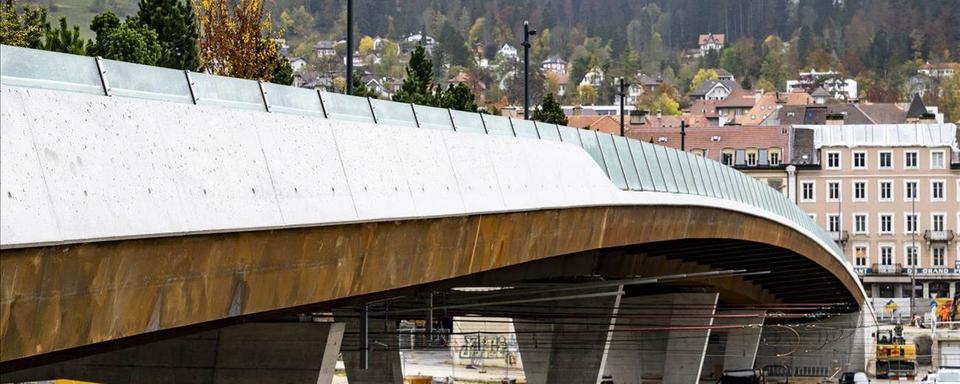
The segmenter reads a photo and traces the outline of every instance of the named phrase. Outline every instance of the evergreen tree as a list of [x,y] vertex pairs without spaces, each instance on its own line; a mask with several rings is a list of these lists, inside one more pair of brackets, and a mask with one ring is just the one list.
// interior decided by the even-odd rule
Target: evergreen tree
[[46,50],[81,55],[85,54],[84,45],[84,41],[80,36],[79,27],[74,25],[72,31],[67,25],[66,18],[62,16],[59,20],[59,29],[52,29],[48,22],[45,28],[46,30],[46,40],[42,48]]
[[406,76],[399,91],[392,97],[393,101],[426,105],[434,105],[434,87],[432,82],[433,70],[432,68],[433,64],[431,60],[426,57],[425,51],[422,45],[418,45],[412,53],[409,63],[406,69]]
[[450,86],[444,91],[438,91],[437,99],[439,107],[471,112],[478,112],[478,107],[475,101],[475,96],[470,88],[465,84],[461,82]]
[[289,61],[277,49],[273,64],[270,81],[272,83],[286,85],[292,85],[294,80],[293,73],[293,69]]
[[175,0],[140,0],[137,16],[141,23],[156,31],[157,37],[162,49],[162,54],[156,64],[165,67],[178,69],[195,70],[199,69],[199,52],[197,43],[198,35],[196,20],[192,6],[189,1]]
[[553,124],[566,125],[568,122],[567,118],[563,112],[559,103],[554,98],[553,94],[546,94],[543,98],[539,109],[536,109],[531,117],[532,120]]
[[98,56],[109,59],[149,65],[155,65],[161,54],[161,48],[155,31],[139,23],[138,19],[129,17],[122,23],[117,15],[109,11],[93,17],[90,28],[96,33],[96,40],[87,43],[87,55]]
[[18,12],[18,7],[15,0],[5,0],[0,6],[0,44],[33,48],[42,48],[42,40],[45,34],[47,9],[40,7],[23,6],[22,13]]
[[380,98],[380,94],[374,90],[367,88],[365,84],[362,79],[363,74],[358,71],[354,71],[354,74],[352,78],[353,87],[352,94],[354,96],[375,98],[376,99]]

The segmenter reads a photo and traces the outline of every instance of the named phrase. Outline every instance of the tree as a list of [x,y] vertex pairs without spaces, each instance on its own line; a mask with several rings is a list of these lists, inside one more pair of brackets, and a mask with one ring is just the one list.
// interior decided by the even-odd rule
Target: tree
[[288,85],[292,85],[294,81],[293,69],[288,59],[281,54],[278,49],[274,58],[271,74],[270,82],[277,84]]
[[303,5],[302,5],[297,8],[292,9],[286,9],[280,14],[281,24],[286,34],[297,37],[307,37],[313,29],[315,21],[314,17],[306,9]]
[[352,94],[354,96],[362,97],[379,98],[380,96],[375,90],[367,88],[362,78],[363,76],[362,72],[358,71],[354,71],[354,74],[352,78],[353,87]]
[[438,90],[436,99],[438,102],[438,107],[458,110],[470,112],[477,112],[478,108],[475,101],[475,97],[469,86],[461,82],[450,86],[446,90],[440,91]]
[[16,0],[5,0],[0,6],[0,44],[33,48],[41,48],[43,39],[46,32],[47,23],[46,18],[47,14],[47,10],[41,7],[32,7],[28,5],[22,8],[22,13],[18,12],[18,8]]
[[960,122],[960,75],[954,75],[954,76],[944,79],[941,84],[941,99],[940,108],[946,116],[947,121],[953,121]]
[[369,36],[363,36],[360,41],[357,48],[361,57],[366,56],[372,52],[374,48],[374,43],[373,39]]
[[553,124],[565,125],[569,122],[560,105],[554,98],[553,94],[545,94],[541,102],[539,109],[534,110],[531,119],[537,121]]
[[155,65],[161,56],[162,49],[158,41],[156,32],[140,23],[136,18],[128,18],[122,22],[114,13],[108,11],[94,17],[89,28],[97,35],[95,40],[87,43],[87,54],[114,60],[150,65]]
[[712,69],[703,70],[705,69],[699,69],[691,81],[690,90],[696,90],[704,81],[709,80],[717,80],[719,77],[718,73]]
[[582,84],[577,87],[577,94],[581,105],[592,105],[596,103],[597,93],[596,89],[590,84]]
[[[272,79],[278,47],[270,38],[274,37],[270,15],[262,0],[194,0],[197,13],[198,27],[200,34],[198,41],[201,65],[212,74],[268,81]],[[230,3],[236,4],[231,8]]]
[[442,49],[449,59],[449,64],[453,65],[457,65],[465,67],[470,67],[474,65],[474,56],[470,50],[468,50],[463,37],[453,26],[449,21],[445,21],[441,27],[438,39]]
[[198,38],[197,21],[192,5],[186,0],[139,0],[137,17],[142,24],[156,31],[158,40],[162,49],[161,55],[156,64],[168,68],[191,70],[196,70],[200,67],[199,52],[197,42]]
[[84,40],[80,37],[79,26],[73,26],[72,31],[67,25],[66,18],[62,16],[59,20],[59,29],[52,29],[48,23],[46,26],[46,39],[42,49],[53,51],[81,55],[85,54],[84,45]]
[[412,53],[406,70],[406,74],[401,87],[392,97],[393,101],[426,105],[434,105],[433,94],[433,85],[432,81],[433,73],[433,64],[431,60],[427,58],[423,47],[419,44]]

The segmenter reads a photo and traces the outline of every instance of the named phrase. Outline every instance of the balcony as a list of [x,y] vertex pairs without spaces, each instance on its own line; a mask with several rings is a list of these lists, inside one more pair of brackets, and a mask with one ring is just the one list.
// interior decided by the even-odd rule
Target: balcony
[[875,274],[880,275],[902,275],[902,265],[898,263],[897,264],[887,265],[873,264],[873,267],[871,271]]
[[954,238],[954,232],[951,230],[943,230],[939,231],[929,230],[924,230],[924,238],[927,242],[950,243]]
[[836,243],[840,244],[844,244],[848,241],[849,237],[849,233],[846,229],[841,231],[836,231],[830,232],[831,236]]

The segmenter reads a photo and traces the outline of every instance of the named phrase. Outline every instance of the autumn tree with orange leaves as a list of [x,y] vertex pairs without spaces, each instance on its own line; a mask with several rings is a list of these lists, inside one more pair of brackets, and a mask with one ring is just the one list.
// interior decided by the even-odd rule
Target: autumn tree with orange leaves
[[[263,0],[194,0],[200,34],[198,42],[201,64],[206,72],[219,75],[268,81],[272,80],[280,68],[290,64],[280,55],[278,45],[270,39],[276,36],[272,28],[272,20]],[[231,8],[230,3],[235,3]]]

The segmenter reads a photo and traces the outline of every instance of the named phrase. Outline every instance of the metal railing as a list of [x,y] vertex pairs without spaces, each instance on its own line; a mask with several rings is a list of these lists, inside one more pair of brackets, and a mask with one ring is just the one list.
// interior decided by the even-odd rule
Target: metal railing
[[294,114],[349,121],[555,141],[572,144],[585,150],[619,189],[634,191],[650,191],[699,195],[737,201],[782,216],[811,232],[846,262],[832,235],[826,232],[780,192],[753,178],[712,160],[674,149],[600,132],[500,116],[467,112],[325,92],[275,84],[47,51],[0,45],[0,83],[10,86],[51,89],[117,97],[148,99],[168,102],[216,106],[265,112]]

